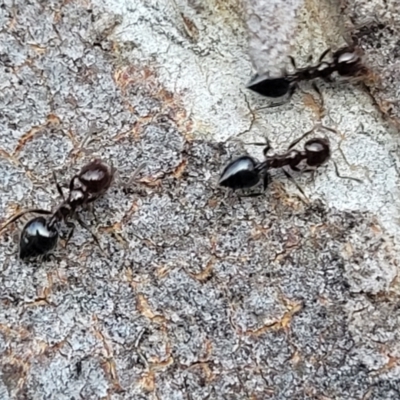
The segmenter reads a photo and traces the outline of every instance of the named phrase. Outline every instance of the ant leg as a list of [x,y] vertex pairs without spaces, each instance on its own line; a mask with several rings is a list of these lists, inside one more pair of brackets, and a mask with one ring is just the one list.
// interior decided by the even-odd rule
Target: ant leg
[[263,154],[265,158],[267,158],[267,154],[271,149],[270,143],[267,139],[267,143],[264,149],[263,150]]
[[312,84],[312,88],[313,88],[320,98],[320,103],[321,117],[323,117],[325,113],[325,105],[323,96],[320,90],[314,81]]
[[267,171],[263,177],[263,189],[261,192],[251,193],[244,195],[239,196],[240,198],[249,197],[257,197],[265,194],[265,192],[268,186],[270,181],[270,177]]
[[99,220],[98,222],[97,216],[94,209],[94,204],[92,203],[88,203],[87,206],[88,212],[89,210],[91,214],[92,214],[94,218],[96,223],[98,224]]
[[256,142],[240,142],[244,145],[249,145],[260,146],[264,146],[268,145],[268,143]]
[[295,60],[292,56],[289,56],[289,57],[291,64],[295,70],[297,70],[297,66]]
[[100,249],[102,253],[103,251],[101,247],[100,243],[97,237],[91,230],[89,226],[83,221],[82,220],[77,214],[75,217],[79,224],[90,233],[92,237]]
[[30,213],[35,213],[43,215],[51,215],[52,213],[53,212],[41,209],[28,209],[17,214],[9,220],[1,227],[0,228],[0,233],[9,225],[14,222],[21,218],[24,215]]
[[363,183],[364,182],[360,179],[352,177],[344,176],[340,174],[339,173],[338,167],[336,162],[334,161],[333,161],[335,168],[335,172],[338,177],[342,179],[346,179],[355,181],[359,183]]
[[258,197],[265,194],[264,191],[262,192],[253,193],[237,196],[240,198],[254,197]]
[[124,187],[125,190],[128,190],[129,186],[134,182],[136,177],[139,173],[147,164],[146,162],[142,162],[135,170],[131,176],[125,184]]
[[65,201],[64,192],[63,194],[62,188],[59,184],[57,180],[57,178],[55,173],[53,170],[53,178],[55,182],[57,189],[58,192],[64,201]]
[[333,80],[331,76],[326,76],[322,78],[325,82],[330,83],[330,84],[334,82],[334,78]]
[[65,247],[67,246],[74,232],[76,225],[71,221],[65,221],[66,226],[71,230],[69,232],[67,238],[65,242]]
[[270,180],[270,176],[267,171],[263,178],[263,192],[265,192],[269,184],[271,179]]
[[281,106],[286,104],[287,102],[288,104],[289,99],[285,99],[285,100],[280,102],[272,103],[266,106],[261,107],[256,109],[257,111],[260,110],[271,108],[273,108]]
[[50,262],[51,260],[52,259],[59,262],[60,260],[59,258],[55,256],[56,255],[52,253],[49,253],[39,256],[39,262],[41,263],[46,262]]
[[309,171],[305,170],[304,172],[310,172],[310,178],[309,182],[311,183],[315,183],[315,182],[317,171],[316,169]]
[[[79,224],[89,232],[100,249],[100,250],[103,254],[103,251],[100,245],[99,241],[97,237],[91,230],[88,225],[83,222],[80,218],[79,216],[75,215],[75,217]],[[76,226],[72,221],[65,221],[66,226],[71,229],[66,240],[65,245],[66,247],[69,242],[72,236]]]
[[228,206],[231,207],[234,205],[234,198],[233,194],[235,193],[234,189],[228,189],[225,193],[224,198],[223,196],[223,201],[225,201]]
[[293,182],[296,187],[304,197],[305,199],[306,200],[302,199],[303,203],[304,202],[307,204],[311,203],[310,202],[308,197],[305,193],[301,186],[299,185],[291,174],[284,169],[282,169],[282,170],[287,178]]
[[112,178],[112,182],[114,179],[115,175],[118,175],[118,171],[117,168],[115,168],[113,163],[111,159],[110,166],[110,174]]
[[325,50],[319,58],[319,62],[320,64],[325,57],[331,50],[329,47],[327,50]]
[[266,139],[266,143],[256,142],[242,142],[243,145],[248,145],[261,146],[265,146],[264,150],[263,148],[263,153],[266,158],[267,154],[271,149],[270,143],[268,139]]
[[314,132],[315,128],[314,128],[309,131],[308,131],[299,138],[290,143],[288,150],[289,150],[295,146],[302,140],[306,137],[313,132]]

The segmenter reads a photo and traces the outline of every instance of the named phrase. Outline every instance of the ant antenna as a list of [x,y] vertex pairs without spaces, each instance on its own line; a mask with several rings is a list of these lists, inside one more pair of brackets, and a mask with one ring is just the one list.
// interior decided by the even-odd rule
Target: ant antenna
[[283,168],[282,170],[285,175],[296,187],[304,197],[304,199],[300,197],[303,202],[308,205],[310,204],[310,201],[308,197],[305,193],[301,186],[300,186],[292,175],[287,171]]
[[364,182],[361,179],[348,176],[344,176],[339,173],[339,170],[336,162],[333,159],[333,161],[335,168],[335,172],[337,176],[338,177],[342,179],[352,180],[362,184]]
[[136,177],[139,173],[147,164],[146,162],[142,162],[136,169],[131,176],[124,186],[125,190],[127,190],[132,183],[134,183]]

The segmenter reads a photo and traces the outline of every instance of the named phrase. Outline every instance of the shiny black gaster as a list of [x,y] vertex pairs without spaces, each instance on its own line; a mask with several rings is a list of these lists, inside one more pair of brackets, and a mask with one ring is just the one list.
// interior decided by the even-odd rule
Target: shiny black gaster
[[48,220],[43,217],[37,217],[30,220],[24,227],[21,233],[20,240],[19,254],[21,259],[37,257],[45,254],[52,250],[56,245],[59,237],[58,230],[55,226],[51,227],[48,226]]

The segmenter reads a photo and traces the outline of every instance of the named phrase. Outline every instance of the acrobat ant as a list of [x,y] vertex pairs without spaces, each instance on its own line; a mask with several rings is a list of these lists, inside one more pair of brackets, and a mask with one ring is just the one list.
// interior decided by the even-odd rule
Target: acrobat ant
[[86,207],[105,193],[109,188],[112,182],[115,171],[114,167],[109,167],[98,158],[83,167],[80,172],[71,179],[69,186],[69,193],[66,199],[61,187],[58,183],[54,173],[53,174],[56,184],[57,189],[63,200],[61,204],[53,212],[41,209],[32,209],[26,210],[16,215],[1,228],[2,232],[8,225],[18,220],[24,215],[30,213],[35,213],[45,215],[49,215],[49,217],[36,217],[27,222],[20,235],[19,252],[20,259],[25,259],[43,256],[50,252],[56,245],[59,237],[62,221],[70,230],[67,240],[67,244],[72,236],[75,226],[71,219],[77,220],[79,224],[90,232],[98,245],[99,245],[97,237],[91,232],[89,228],[80,218],[76,212],[79,207]]
[[282,168],[288,166],[294,171],[313,171],[320,166],[326,163],[330,158],[331,154],[329,142],[327,138],[316,138],[308,140],[304,145],[304,150],[300,151],[292,148],[306,135],[303,136],[291,144],[288,151],[283,154],[267,156],[270,146],[267,144],[263,151],[266,161],[260,162],[249,156],[242,156],[228,164],[223,171],[219,180],[219,185],[234,190],[251,188],[255,186],[262,180],[264,192],[269,184],[269,176],[268,171],[272,169]]
[[366,73],[366,69],[362,64],[361,56],[359,50],[352,46],[346,46],[333,53],[331,62],[323,61],[326,55],[329,53],[330,49],[326,50],[320,57],[317,65],[303,68],[297,68],[295,61],[293,57],[289,57],[295,72],[291,74],[285,73],[280,77],[270,78],[268,74],[256,75],[253,77],[247,86],[247,88],[266,97],[277,98],[289,94],[289,99],[291,98],[299,82],[312,80],[319,78],[327,81],[331,81],[331,76],[336,72],[339,76],[346,77],[355,76]]

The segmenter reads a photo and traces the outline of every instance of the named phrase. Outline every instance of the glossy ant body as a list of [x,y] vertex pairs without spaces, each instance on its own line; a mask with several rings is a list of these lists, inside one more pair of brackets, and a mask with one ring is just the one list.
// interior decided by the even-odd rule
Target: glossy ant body
[[21,259],[25,259],[47,255],[56,245],[58,240],[62,221],[70,228],[67,243],[72,236],[75,226],[71,219],[75,219],[86,229],[91,233],[97,244],[99,244],[96,237],[79,217],[76,212],[78,208],[87,206],[104,194],[109,188],[112,182],[115,171],[114,168],[108,166],[99,159],[96,159],[83,167],[80,172],[71,179],[69,186],[69,194],[65,199],[61,186],[56,182],[57,189],[64,201],[53,212],[41,209],[30,209],[20,213],[15,216],[2,227],[2,230],[28,213],[35,213],[45,215],[49,215],[49,217],[36,217],[27,222],[22,231],[20,236],[19,253]]
[[282,168],[286,166],[290,167],[294,171],[313,171],[320,166],[324,164],[330,159],[331,153],[328,139],[324,138],[315,138],[307,141],[302,151],[291,148],[299,142],[298,139],[290,145],[288,150],[285,154],[268,156],[267,153],[270,148],[268,144],[263,151],[266,161],[258,162],[253,158],[249,156],[243,156],[233,161],[224,168],[219,181],[219,185],[234,190],[251,188],[255,186],[262,180],[264,191],[267,187],[269,182],[269,176],[268,171],[271,169]]
[[296,71],[292,74],[285,73],[284,76],[273,78],[268,77],[268,74],[258,75],[254,76],[247,86],[249,89],[267,97],[276,98],[283,96],[289,93],[289,98],[292,96],[299,82],[304,81],[312,80],[320,78],[326,81],[331,81],[331,76],[334,72],[343,77],[357,76],[366,72],[366,68],[362,65],[360,53],[353,47],[345,47],[338,50],[333,54],[331,63],[323,60],[330,50],[326,50],[320,57],[317,65],[303,68],[297,68],[294,59],[290,57],[291,62]]

